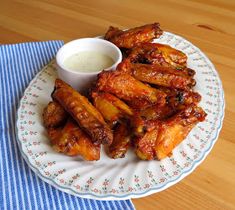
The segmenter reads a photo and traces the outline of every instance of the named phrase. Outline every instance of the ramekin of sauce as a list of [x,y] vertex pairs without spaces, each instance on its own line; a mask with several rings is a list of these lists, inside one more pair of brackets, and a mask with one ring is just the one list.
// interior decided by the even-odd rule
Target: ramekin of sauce
[[110,42],[99,38],[82,38],[67,43],[60,48],[56,55],[56,61],[58,73],[59,78],[60,78],[69,84],[77,90],[85,93],[92,83],[96,78],[98,73],[99,73],[103,70],[114,70],[118,64],[122,59],[122,54],[119,48]]

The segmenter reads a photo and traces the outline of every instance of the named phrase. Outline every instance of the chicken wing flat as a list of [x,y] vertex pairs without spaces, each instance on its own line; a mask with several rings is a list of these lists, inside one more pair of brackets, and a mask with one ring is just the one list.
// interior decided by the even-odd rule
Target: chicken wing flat
[[43,113],[43,122],[46,128],[54,127],[58,127],[63,124],[67,120],[68,116],[68,115],[62,106],[58,103],[54,101],[53,102],[49,102],[49,104],[44,108]]
[[144,136],[137,138],[135,145],[136,145],[136,153],[139,158],[144,159],[150,160],[156,158],[160,160],[170,155],[175,147],[184,140],[189,133],[195,125],[199,122],[204,121],[206,114],[203,109],[194,105],[189,105],[188,107],[166,120],[156,122],[155,128],[150,131],[146,132]]
[[92,96],[94,106],[98,109],[103,116],[106,121],[107,122],[112,126],[117,123],[117,121],[122,119],[123,118],[127,119],[128,118],[133,115],[133,112],[131,108],[118,98],[111,94],[106,92],[97,92],[93,91],[91,95],[91,98]]
[[133,133],[137,136],[143,136],[145,133],[150,131],[156,128],[157,125],[158,127],[158,120],[163,120],[168,118],[174,114],[176,113],[176,111],[166,104],[167,105],[165,105],[161,107],[154,105],[142,109],[137,111],[131,118],[131,125]]
[[101,143],[106,144],[111,144],[113,139],[113,135],[111,130],[104,120],[102,116],[94,106],[89,102],[87,98],[81,95],[75,90],[70,86],[58,78],[55,82],[55,89],[53,93],[52,92],[52,97],[62,105],[64,109],[68,112],[79,125],[82,129],[88,133],[94,143],[99,144]]
[[135,141],[135,152],[138,157],[143,160],[151,160],[155,159],[156,156],[155,151],[155,143],[158,136],[158,127],[156,124],[155,128],[145,133],[146,134],[142,137],[138,137]]
[[166,94],[163,92],[146,85],[141,82],[137,80],[129,74],[116,71],[114,72],[108,71],[104,71],[98,75],[98,80],[96,86],[98,91],[102,91],[111,93],[128,103],[131,107],[137,108],[141,108],[152,104],[164,105],[165,104],[165,100]]
[[110,157],[114,159],[121,158],[125,157],[125,155],[128,150],[128,149],[130,146],[131,135],[129,130],[127,124],[122,123],[117,125],[114,131],[114,139],[112,143],[108,148],[108,152]]
[[198,107],[195,105],[191,105],[186,108],[167,120],[160,124],[158,128],[158,135],[157,139],[155,143],[155,151],[157,159],[160,160],[170,155],[175,147],[184,140],[189,133],[196,124],[205,120],[206,114],[203,110],[202,108]]
[[98,160],[100,159],[100,145],[94,145],[92,142],[90,137],[82,130],[81,129],[73,119],[69,118],[65,125],[63,127],[55,128],[49,128],[48,130],[48,134],[51,140],[52,145],[54,149],[58,152],[64,153],[65,154],[71,156],[81,155],[84,159],[89,161]]
[[[197,92],[196,92],[189,90],[178,90],[174,89],[174,90],[165,89],[165,93],[167,94],[167,103],[169,107],[174,110],[181,110],[185,108],[187,106],[191,104],[198,104],[201,100],[201,95]],[[163,91],[164,91],[163,88],[159,88]]]
[[123,31],[117,28],[110,26],[104,37],[107,40],[113,43],[120,48],[124,48],[128,49],[140,43],[143,43],[150,42],[155,38],[157,38],[161,36],[163,32],[160,28],[160,24],[158,23],[152,23],[154,24],[149,24],[138,27]]
[[196,105],[200,102],[201,98],[200,94],[196,92],[183,90],[179,90],[166,88],[159,88],[167,94],[167,102],[165,105],[161,107],[154,105],[142,109],[135,113],[131,118],[131,125],[133,129],[133,132],[138,136],[142,136],[145,132],[150,130],[154,128],[156,125],[156,120],[164,120],[172,116],[181,110],[186,109],[184,108],[192,104]]
[[117,66],[118,70],[127,72],[129,73],[138,80],[148,83],[166,87],[181,89],[189,89],[194,86],[195,86],[196,82],[194,79],[189,76],[186,75],[182,72],[169,67],[165,67],[158,64],[151,65],[147,64],[133,63],[126,62],[125,65],[121,64]]
[[98,160],[100,155],[100,146],[92,144],[90,137],[85,134],[79,127],[75,122],[75,121],[70,118],[68,114],[60,104],[54,101],[52,101],[44,108],[43,112],[43,116],[44,124],[46,128],[52,145],[55,150],[71,156],[80,155],[86,160]]
[[181,67],[186,66],[187,58],[187,56],[182,52],[167,45],[156,43],[144,43],[134,47],[130,52],[128,56],[128,59],[132,62],[136,63],[159,64],[166,66],[170,65],[176,67]]

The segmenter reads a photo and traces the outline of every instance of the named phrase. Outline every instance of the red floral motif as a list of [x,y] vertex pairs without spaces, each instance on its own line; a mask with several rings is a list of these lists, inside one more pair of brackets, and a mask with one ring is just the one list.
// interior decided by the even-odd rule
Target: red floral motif
[[187,162],[183,165],[186,167],[187,167],[191,164],[188,162]]
[[28,150],[28,153],[31,157],[32,155],[32,150]]
[[100,190],[97,189],[95,188],[92,190],[96,193]]
[[161,171],[163,172],[167,171],[166,170],[163,165],[160,165]]
[[150,184],[145,184],[144,187],[146,189],[150,187]]
[[160,178],[159,182],[161,183],[165,182],[166,178]]
[[135,177],[134,182],[137,182],[138,184],[139,180],[139,176],[134,175],[136,176]]
[[119,184],[122,185],[124,184],[124,178],[120,178]]
[[185,156],[186,158],[186,153],[184,151],[180,151],[180,152],[184,158]]
[[178,173],[179,172],[175,171],[174,170],[173,175],[178,175]]
[[46,170],[45,175],[49,176],[51,174],[47,171]]
[[72,177],[73,180],[78,178],[80,175],[76,174],[76,175]]
[[128,187],[128,191],[132,192],[133,190],[133,188],[132,187]]
[[104,179],[106,180],[103,182],[103,184],[105,187],[109,184],[109,180],[108,179]]
[[113,190],[112,188],[111,193],[116,193],[118,191],[114,189]]
[[80,185],[76,185],[76,187],[75,185],[76,189],[80,190],[79,189],[81,188]]
[[87,180],[87,184],[90,185],[94,179],[91,177]]
[[52,166],[53,164],[53,162],[48,162],[48,166]]
[[60,171],[59,169],[58,174],[62,174],[67,170],[63,169],[61,170]]
[[33,125],[34,124],[33,121],[28,121],[28,125]]
[[151,179],[153,176],[152,172],[148,170],[147,173],[148,171],[148,175]]

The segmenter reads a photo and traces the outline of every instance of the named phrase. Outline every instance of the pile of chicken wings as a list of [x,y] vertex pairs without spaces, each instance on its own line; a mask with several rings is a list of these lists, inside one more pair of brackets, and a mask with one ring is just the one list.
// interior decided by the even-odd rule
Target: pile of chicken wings
[[100,160],[100,148],[101,144],[105,145],[109,156],[114,159],[123,157],[131,146],[140,159],[147,160],[155,159],[160,160],[171,155],[173,150],[179,143],[183,141],[196,124],[205,120],[206,114],[202,108],[197,105],[201,99],[200,94],[192,90],[196,83],[194,77],[195,71],[187,67],[187,57],[184,53],[169,46],[157,43],[152,43],[153,40],[161,36],[163,32],[157,22],[128,30],[123,31],[117,28],[110,27],[106,33],[104,38],[119,47],[123,53],[123,60],[114,71],[104,71],[99,74],[96,83],[92,88],[88,96],[86,97],[82,95],[60,79],[56,79],[55,84],[55,88],[52,94],[52,100],[43,111],[43,120],[52,144],[55,150],[71,156],[78,155],[82,156],[86,160]]

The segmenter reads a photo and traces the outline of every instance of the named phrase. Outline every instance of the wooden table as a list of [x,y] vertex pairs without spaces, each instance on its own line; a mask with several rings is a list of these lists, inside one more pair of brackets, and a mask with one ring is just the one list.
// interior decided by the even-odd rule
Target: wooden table
[[31,0],[6,1],[0,0],[0,43],[13,43],[43,40],[56,40],[60,39],[66,41],[82,37],[91,37],[103,34],[109,25],[125,28],[141,25],[145,23],[160,22],[163,29],[177,34],[181,35],[192,42],[208,55],[216,67],[222,80],[225,93],[226,103],[226,112],[223,127],[218,140],[211,153],[206,159],[194,172],[179,183],[162,192],[143,198],[133,200],[137,209],[188,209],[235,209],[235,113],[235,39],[235,1],[229,0],[200,0],[196,1],[180,0],[176,1],[172,0],[118,1],[113,0],[89,1],[82,0],[78,1],[70,1],[62,0],[58,1],[50,0],[31,1]]

